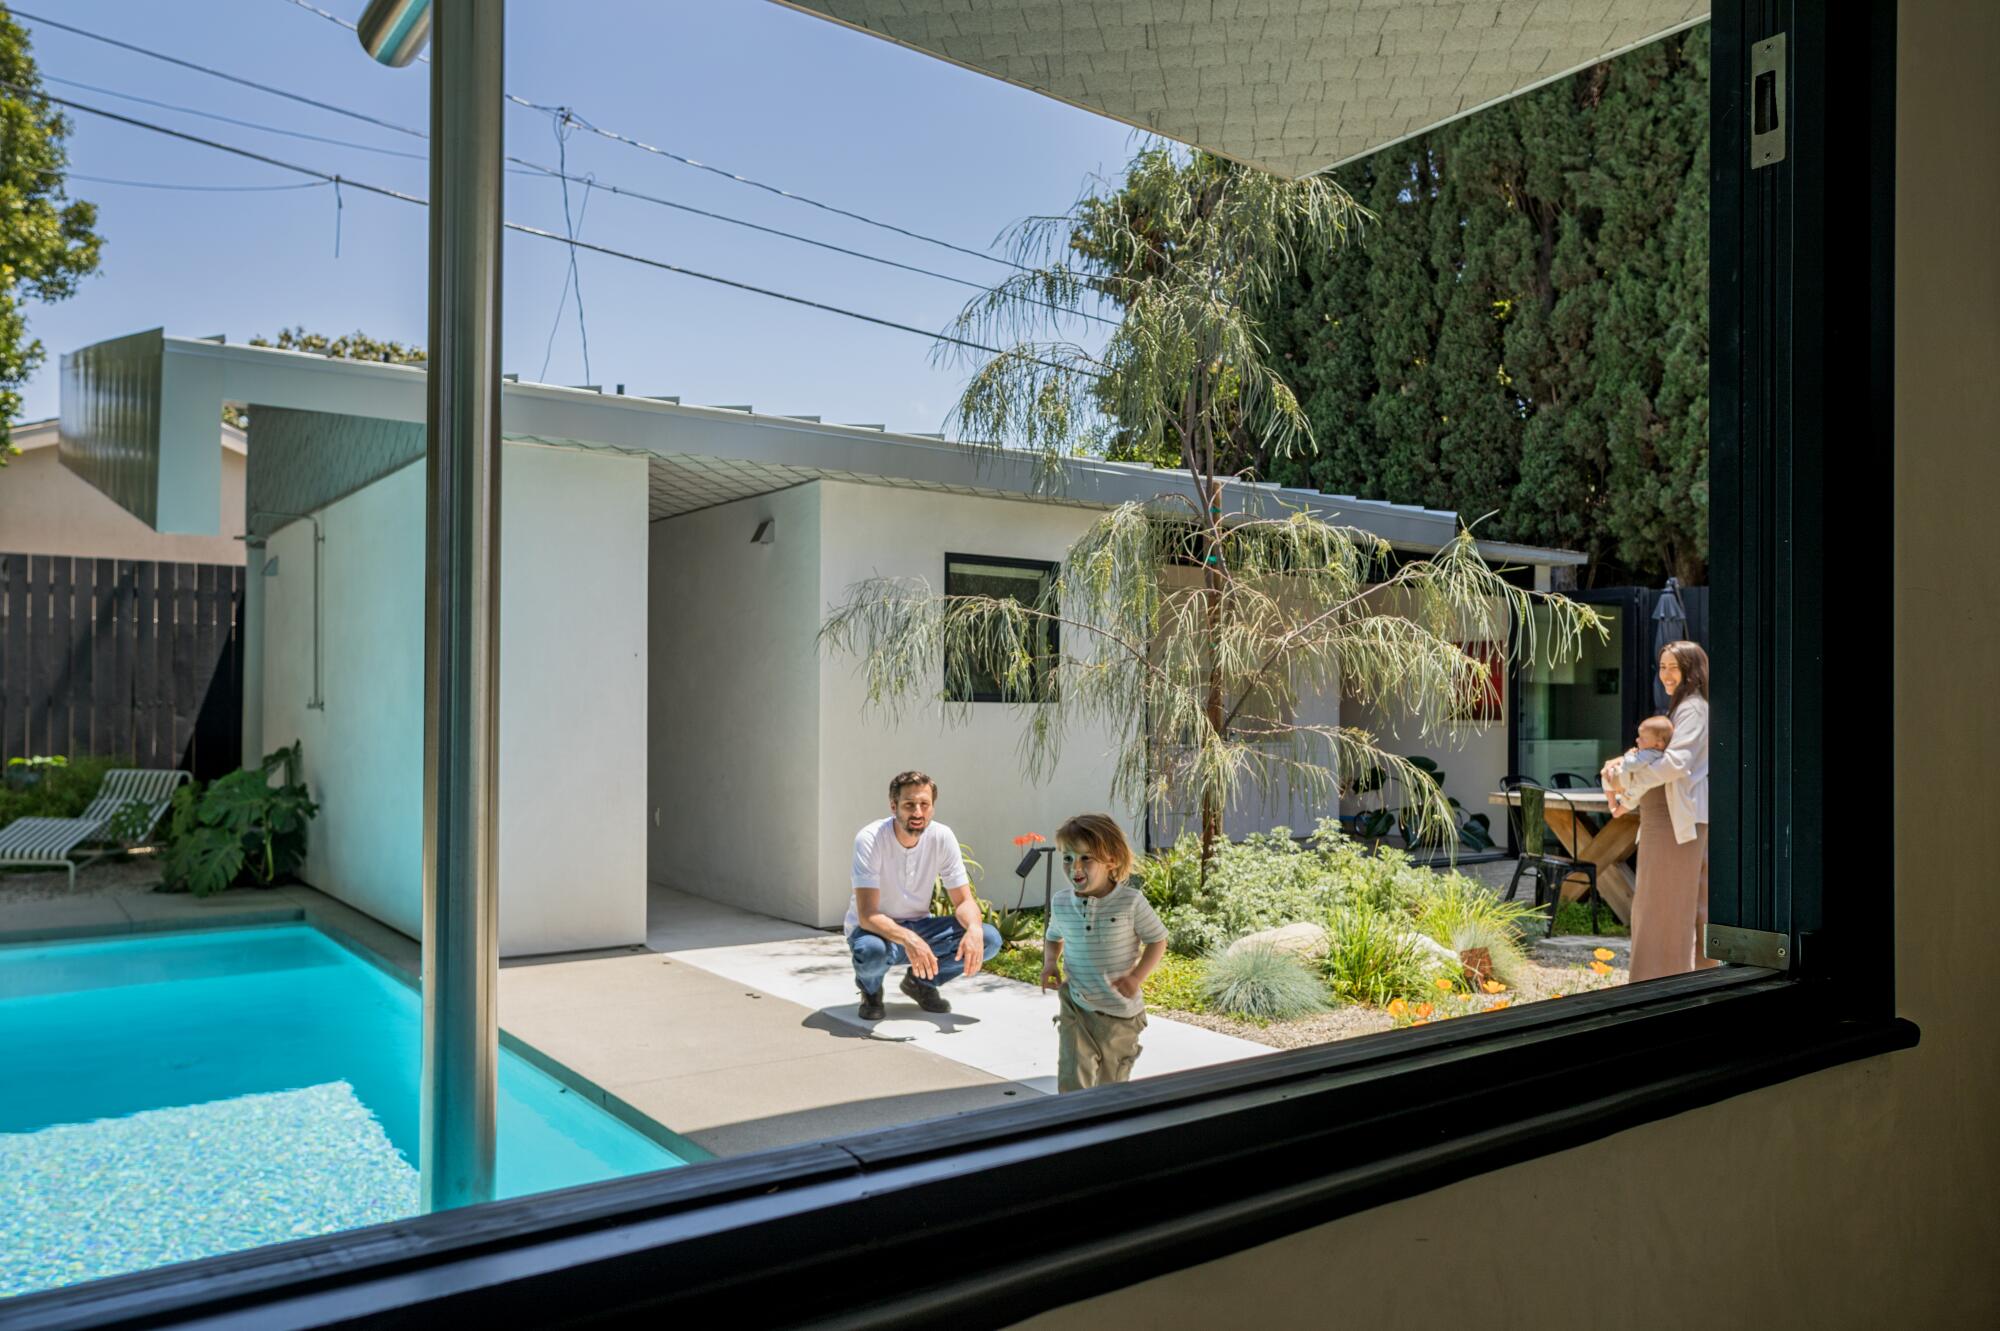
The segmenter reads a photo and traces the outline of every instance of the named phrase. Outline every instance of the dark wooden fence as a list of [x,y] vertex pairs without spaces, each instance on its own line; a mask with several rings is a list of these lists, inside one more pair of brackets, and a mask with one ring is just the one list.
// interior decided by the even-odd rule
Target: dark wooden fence
[[186,768],[205,780],[240,765],[242,658],[238,623],[244,580],[243,567],[0,553],[0,759],[34,755],[111,756],[148,768]]

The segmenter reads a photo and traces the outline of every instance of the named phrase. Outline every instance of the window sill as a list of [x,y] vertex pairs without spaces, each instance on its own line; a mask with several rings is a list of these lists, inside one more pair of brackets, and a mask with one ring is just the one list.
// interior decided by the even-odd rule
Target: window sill
[[[761,1325],[833,1318],[853,1326],[997,1325],[1403,1197],[1835,1065],[1914,1046],[1918,1029],[1903,1019],[1856,1020],[1838,1010],[1836,985],[1755,971],[1713,970],[1634,990],[1611,990],[1518,1009],[1000,1109],[251,1251],[31,1296],[10,1305],[10,1322],[22,1329],[192,1322],[251,1309],[259,1325],[373,1324],[410,1315],[538,1322],[648,1314],[699,1326],[735,1319],[752,1306]],[[901,1274],[873,1300],[850,1276],[861,1254],[876,1269]],[[1104,1215],[1141,1217],[1134,1225],[1105,1226]]]

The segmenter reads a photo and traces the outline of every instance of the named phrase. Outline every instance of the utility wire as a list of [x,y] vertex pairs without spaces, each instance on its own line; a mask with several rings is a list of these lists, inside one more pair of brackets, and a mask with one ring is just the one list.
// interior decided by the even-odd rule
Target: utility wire
[[[585,383],[591,380],[586,327],[574,241],[587,213],[590,196],[587,184],[583,204],[574,222],[570,219],[568,180],[566,174],[563,178],[563,196],[565,227],[570,243],[567,269],[562,290],[545,347],[545,357],[538,378],[545,379],[556,335],[560,325],[564,306],[573,284],[577,294],[579,331],[583,349]],[[559,159],[566,168],[565,137],[562,126],[558,123],[555,127],[559,151]]]
[[428,161],[427,153],[395,149],[314,134],[304,131],[263,124],[218,113],[150,98],[112,88],[98,86],[44,72],[41,76],[45,82],[54,83],[153,107],[267,133],[410,160]]
[[324,188],[330,182],[317,180],[286,184],[262,185],[213,185],[133,180],[97,176],[73,172],[50,171],[46,174],[62,176],[66,179],[100,185],[194,192],[274,192]]
[[[707,282],[830,313],[989,355],[1014,357],[1055,370],[1101,377],[1095,372],[950,335],[681,266],[666,261],[576,239],[524,224],[502,221],[506,229]],[[0,86],[22,96],[37,95],[52,103],[331,183],[427,208],[428,200],[399,191],[293,163],[250,150],[42,92],[2,79]]]
[[[981,291],[988,290],[985,284],[617,185],[583,178],[510,154],[504,159],[522,168],[571,184],[587,183],[594,188],[878,264]],[[508,94],[509,102],[547,114],[561,123],[574,124],[598,134],[734,180],[905,235],[1029,272],[1023,265],[882,222],[770,186],[594,126],[567,108],[548,107]],[[420,139],[429,138],[425,131],[247,79],[231,73],[143,48],[15,8],[15,14],[142,55],[151,56],[226,81]],[[52,80],[135,101],[255,129],[270,128],[241,120],[49,76]],[[272,129],[276,133],[390,155],[422,159],[422,155],[316,136],[299,131]],[[1118,319],[1028,298],[1030,302],[1055,313],[1116,327]],[[351,29],[355,26],[300,0],[291,0],[299,7]]]
[[[1027,272],[1027,266],[981,250],[963,246],[801,195],[599,126],[572,114],[571,119],[584,128],[602,137],[766,192],[914,239]],[[303,0],[288,0],[295,6],[324,18],[350,31],[359,31],[356,25]],[[507,100],[517,105],[548,114],[562,109],[534,102],[513,94],[506,94]]]

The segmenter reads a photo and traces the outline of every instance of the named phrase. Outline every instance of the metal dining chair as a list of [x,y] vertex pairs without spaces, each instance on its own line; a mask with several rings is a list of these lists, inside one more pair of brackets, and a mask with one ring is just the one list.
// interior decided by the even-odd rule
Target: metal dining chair
[[1597,865],[1571,855],[1547,829],[1546,812],[1551,801],[1565,808],[1574,820],[1578,810],[1567,798],[1523,777],[1503,777],[1502,789],[1520,794],[1519,803],[1510,800],[1507,807],[1520,854],[1504,900],[1514,901],[1523,875],[1535,877],[1535,906],[1540,910],[1546,898],[1549,909],[1549,936],[1555,936],[1563,885],[1571,876],[1582,876],[1588,884],[1584,896],[1590,901],[1592,933],[1600,932],[1601,897],[1597,888]]

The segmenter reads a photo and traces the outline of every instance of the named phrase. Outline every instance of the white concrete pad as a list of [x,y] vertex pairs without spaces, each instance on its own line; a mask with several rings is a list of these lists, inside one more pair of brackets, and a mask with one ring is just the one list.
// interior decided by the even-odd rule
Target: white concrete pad
[[[928,1015],[898,991],[902,969],[892,970],[885,989],[886,1019],[872,1024],[861,1022],[848,949],[842,936],[751,915],[654,885],[649,946],[674,959],[818,1012],[829,1018],[871,1033],[873,1039],[907,1044],[1046,1093],[1054,1093],[1056,1067],[1055,994],[988,973],[954,980],[941,990],[954,1006],[951,1014]],[[1271,1048],[1154,1015],[1149,1021],[1133,1076],[1145,1078],[1277,1052]]]

